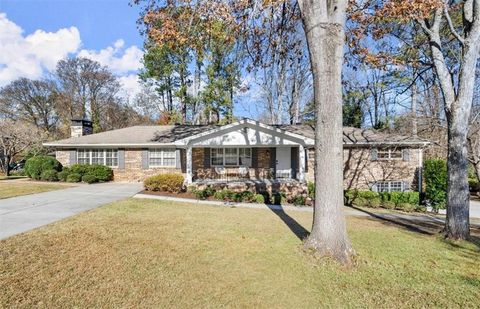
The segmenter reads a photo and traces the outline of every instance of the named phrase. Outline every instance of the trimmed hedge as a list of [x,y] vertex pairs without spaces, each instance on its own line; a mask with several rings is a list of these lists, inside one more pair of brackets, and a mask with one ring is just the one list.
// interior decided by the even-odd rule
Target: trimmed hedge
[[184,188],[184,177],[180,174],[170,173],[168,174],[161,174],[157,175],[147,178],[144,182],[144,186],[147,191],[158,191],[176,193],[182,192]]
[[98,182],[98,178],[96,176],[88,174],[84,175],[83,175],[81,179],[83,183],[84,182],[90,184]]
[[[79,164],[75,164],[70,167],[64,167],[62,171],[58,173],[58,179],[62,181],[73,182],[77,182],[83,181],[88,183],[101,182],[107,182],[113,180],[113,171],[110,167],[102,165],[91,165]],[[85,176],[89,176],[84,179],[89,181],[82,180]],[[72,174],[75,176],[68,178]],[[80,175],[79,177],[76,175]],[[77,181],[74,179],[78,179]]]
[[417,192],[380,192],[380,193],[369,191],[347,190],[345,193],[345,203],[348,205],[354,205],[362,207],[368,207],[377,208],[382,207],[388,209],[396,209],[408,212],[420,209],[420,194]]
[[24,170],[27,176],[37,180],[41,179],[42,173],[46,171],[53,170],[57,171],[57,172],[62,170],[62,166],[60,162],[54,158],[50,156],[37,156],[30,158],[26,161]]
[[445,160],[436,159],[432,160],[426,160],[424,164],[424,177],[426,186],[425,191],[425,198],[427,203],[435,210],[442,209],[446,208],[447,177],[447,164]]

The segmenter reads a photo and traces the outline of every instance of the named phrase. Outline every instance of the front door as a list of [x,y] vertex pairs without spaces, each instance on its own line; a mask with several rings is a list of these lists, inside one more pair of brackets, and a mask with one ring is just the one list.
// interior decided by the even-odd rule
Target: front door
[[291,178],[291,148],[289,147],[278,147],[276,150],[276,177],[279,178]]

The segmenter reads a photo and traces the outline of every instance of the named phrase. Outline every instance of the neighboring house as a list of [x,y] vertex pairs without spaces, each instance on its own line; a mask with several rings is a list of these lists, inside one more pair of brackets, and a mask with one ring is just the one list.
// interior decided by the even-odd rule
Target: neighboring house
[[[184,125],[138,126],[81,136],[78,132],[91,132],[88,128],[78,128],[79,124],[83,126],[91,126],[90,122],[76,121],[73,132],[76,137],[43,144],[55,148],[57,158],[63,165],[68,166],[76,163],[89,164],[106,164],[114,169],[115,181],[141,181],[149,176],[161,173],[182,173],[188,185],[204,186],[210,184],[232,187],[242,189],[254,187],[258,190],[288,191],[292,193],[304,192],[308,181],[314,181],[314,128],[309,125],[269,125],[248,119],[244,119],[228,125]],[[346,189],[354,188],[381,191],[399,191],[418,190],[421,183],[422,155],[424,147],[429,143],[415,138],[381,133],[370,130],[345,127],[344,132],[344,184]],[[328,185],[329,179],[319,179],[323,184]]]

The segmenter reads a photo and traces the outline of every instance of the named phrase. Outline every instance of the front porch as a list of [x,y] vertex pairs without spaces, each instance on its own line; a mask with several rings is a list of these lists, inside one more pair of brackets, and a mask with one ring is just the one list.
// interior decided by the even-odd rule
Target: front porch
[[276,147],[198,147],[192,148],[186,152],[186,160],[187,164],[186,168],[187,180],[189,184],[222,183],[249,182],[254,183],[262,183],[301,182],[305,182],[305,151],[303,147],[299,146],[295,146],[287,147]]

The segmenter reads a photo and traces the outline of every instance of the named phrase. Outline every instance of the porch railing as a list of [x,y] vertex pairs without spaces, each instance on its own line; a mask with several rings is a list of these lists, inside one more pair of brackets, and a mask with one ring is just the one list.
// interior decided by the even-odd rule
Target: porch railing
[[263,180],[267,179],[271,180],[276,179],[292,179],[293,170],[288,170],[276,171],[272,168],[260,168],[238,167],[213,167],[211,168],[205,168],[197,169],[194,174],[194,180],[213,180],[226,181],[253,180]]

